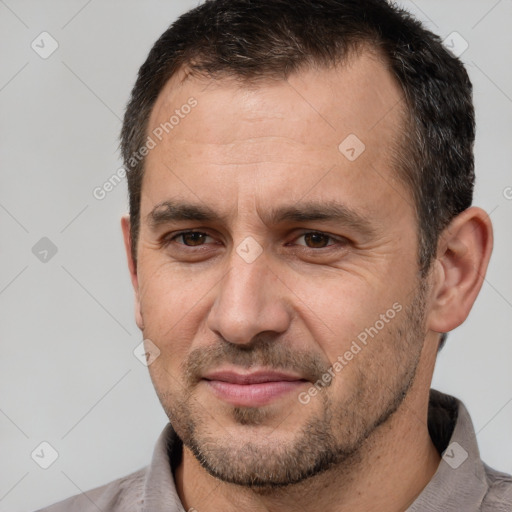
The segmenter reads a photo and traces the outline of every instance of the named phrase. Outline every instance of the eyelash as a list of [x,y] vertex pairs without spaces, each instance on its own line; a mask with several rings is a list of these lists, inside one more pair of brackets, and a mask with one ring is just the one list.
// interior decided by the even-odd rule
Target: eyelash
[[[324,237],[335,242],[324,247],[319,248],[315,248],[309,247],[305,245],[300,244],[300,246],[306,250],[313,250],[318,251],[322,249],[328,249],[336,245],[336,241],[339,244],[345,245],[349,241],[343,238],[338,238],[326,233],[319,231],[313,230],[311,231],[305,231],[295,239],[301,238],[307,235],[319,235]],[[187,230],[189,231],[184,231],[164,237],[162,241],[162,246],[167,247],[177,239],[182,236],[190,234],[195,233],[207,236],[213,238],[207,233],[201,231]],[[195,246],[191,246],[181,243],[177,245],[181,245],[190,248],[199,248],[204,246],[206,244],[202,244]]]

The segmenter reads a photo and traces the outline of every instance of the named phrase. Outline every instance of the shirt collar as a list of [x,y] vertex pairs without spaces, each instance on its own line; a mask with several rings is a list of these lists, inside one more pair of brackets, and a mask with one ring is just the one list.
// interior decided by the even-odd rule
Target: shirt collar
[[481,460],[473,424],[467,409],[461,401],[453,397],[432,389],[430,393],[429,416],[429,430],[433,441],[442,456],[438,469],[430,481],[406,512],[419,512],[427,510],[431,512],[457,512],[462,510],[466,512],[477,512],[488,490],[488,485],[484,466]]
[[173,455],[182,450],[182,443],[175,432],[170,423],[168,423],[160,435],[154,449],[153,456],[145,478],[142,508],[142,512],[185,512],[177,492],[173,475],[171,462]]

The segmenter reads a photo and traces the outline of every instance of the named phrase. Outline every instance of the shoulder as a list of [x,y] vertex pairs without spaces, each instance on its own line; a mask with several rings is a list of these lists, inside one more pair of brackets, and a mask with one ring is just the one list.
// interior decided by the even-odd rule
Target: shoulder
[[512,476],[494,469],[483,463],[488,482],[489,488],[482,504],[482,512],[510,512],[512,509]]
[[100,510],[103,512],[138,512],[142,507],[144,483],[147,470],[147,466],[135,472],[104,485],[73,496],[43,509],[38,510],[37,512],[96,512]]

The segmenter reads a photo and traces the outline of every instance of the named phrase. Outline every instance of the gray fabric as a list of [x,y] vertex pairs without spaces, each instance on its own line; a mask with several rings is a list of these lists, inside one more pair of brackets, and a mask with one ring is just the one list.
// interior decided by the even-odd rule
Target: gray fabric
[[[512,512],[512,477],[489,467],[481,461],[473,424],[466,407],[458,399],[431,389],[429,413],[429,432],[439,452],[445,452],[436,473],[422,492],[406,512]],[[440,444],[439,436],[449,428],[450,437]],[[450,425],[450,417],[456,417],[455,425]]]
[[[467,409],[458,399],[431,389],[429,412],[429,431],[435,445],[444,455],[434,476],[418,497],[406,512],[512,512],[512,477],[491,468],[481,461],[473,425]],[[168,423],[157,441],[150,466],[105,485],[65,500],[37,512],[126,512],[185,512],[176,491],[171,468],[175,457],[180,457],[181,443]]]

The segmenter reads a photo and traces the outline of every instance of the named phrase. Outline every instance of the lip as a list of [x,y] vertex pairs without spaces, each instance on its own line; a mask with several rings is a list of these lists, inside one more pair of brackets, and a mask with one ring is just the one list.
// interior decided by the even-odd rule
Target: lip
[[230,370],[223,370],[209,373],[202,378],[216,397],[232,405],[242,407],[255,407],[267,404],[293,391],[297,391],[298,387],[304,385],[307,381],[303,378],[299,376],[287,373],[261,370],[248,373],[242,373]]

